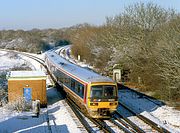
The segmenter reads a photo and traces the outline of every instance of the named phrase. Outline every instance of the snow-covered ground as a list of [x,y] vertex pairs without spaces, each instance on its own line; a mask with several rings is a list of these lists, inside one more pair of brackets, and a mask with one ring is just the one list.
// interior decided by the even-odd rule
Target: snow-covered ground
[[0,110],[1,114],[0,115],[0,133],[10,133],[14,132],[18,133],[23,132],[36,133],[40,133],[47,132],[48,130],[48,128],[46,120],[46,110],[41,110],[41,113],[39,117],[40,118],[32,117],[34,115],[30,112],[29,112],[17,113],[19,112],[9,110],[4,107],[3,109],[1,106]]
[[52,132],[57,133],[61,132],[64,133],[72,132],[76,133],[80,133],[80,129],[76,127],[78,126],[77,125],[74,121],[74,118],[78,119],[74,116],[73,118],[73,113],[70,113],[67,108],[69,107],[67,106],[66,106],[65,102],[61,97],[55,88],[49,88],[47,91],[49,101],[51,101],[50,105],[48,105],[48,111],[50,122],[50,124]]
[[2,71],[10,69],[15,67],[19,67],[25,65],[32,67],[32,65],[25,60],[21,58],[15,54],[10,53],[12,54],[10,54],[4,51],[0,51],[0,62],[1,60],[0,65],[0,71]]
[[[81,132],[78,126],[73,119],[72,114],[67,110],[65,105],[63,103],[64,100],[59,97],[58,93],[55,88],[47,88],[48,105],[48,109],[44,108],[45,109],[41,109],[41,112],[39,118],[33,117],[35,115],[31,112],[21,112],[13,111],[8,109],[8,105],[4,107],[0,107],[0,133],[11,133],[13,132],[18,133],[22,132],[37,133],[42,133],[49,132],[50,129],[51,131],[56,133],[59,132],[65,133],[74,132]],[[4,63],[0,63],[0,67],[2,70],[0,68],[0,71],[4,71],[5,70],[7,71],[17,65],[18,66],[22,64],[26,64],[27,65],[33,70],[43,70],[41,65],[37,62],[30,58],[20,55],[19,54],[16,58],[12,58],[7,52],[1,51],[0,52],[0,60]],[[49,79],[47,79],[47,85],[50,85],[51,83]],[[43,59],[43,55],[37,55],[38,57],[41,56]],[[49,120],[49,127],[47,122]],[[51,129],[48,128],[50,127]]]

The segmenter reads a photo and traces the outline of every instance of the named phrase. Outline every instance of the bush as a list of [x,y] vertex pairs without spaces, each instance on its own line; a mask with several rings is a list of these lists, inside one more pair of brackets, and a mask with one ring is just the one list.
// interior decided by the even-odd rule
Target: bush
[[10,110],[14,110],[20,112],[25,111],[29,111],[31,108],[31,102],[29,103],[27,103],[23,97],[18,97],[17,100],[13,101],[15,102],[9,103],[5,106]]

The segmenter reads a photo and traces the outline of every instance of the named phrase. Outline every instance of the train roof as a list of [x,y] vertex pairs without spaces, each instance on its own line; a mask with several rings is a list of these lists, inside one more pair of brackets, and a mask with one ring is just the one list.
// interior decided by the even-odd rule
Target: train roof
[[46,52],[46,56],[48,56],[49,60],[53,63],[58,67],[61,69],[62,69],[81,80],[85,82],[110,82],[114,82],[111,78],[103,76],[91,70],[86,69],[82,67],[76,65],[68,61],[54,52]]

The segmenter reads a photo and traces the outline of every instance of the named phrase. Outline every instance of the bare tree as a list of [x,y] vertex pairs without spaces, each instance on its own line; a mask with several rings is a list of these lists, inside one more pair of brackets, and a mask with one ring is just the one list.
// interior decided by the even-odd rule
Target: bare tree
[[180,17],[176,17],[178,18],[171,20],[171,22],[167,25],[166,29],[161,32],[164,34],[162,39],[158,44],[156,51],[154,51],[154,54],[156,54],[156,64],[159,71],[158,71],[157,75],[159,75],[164,82],[164,84],[162,84],[163,89],[166,90],[167,93],[165,98],[171,100],[176,100],[179,98],[180,92],[180,37],[179,39],[180,33]]

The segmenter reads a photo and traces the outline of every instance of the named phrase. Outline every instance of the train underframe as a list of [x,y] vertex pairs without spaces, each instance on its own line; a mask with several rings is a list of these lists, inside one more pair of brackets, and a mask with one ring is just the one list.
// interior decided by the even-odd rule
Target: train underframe
[[88,112],[91,117],[96,118],[110,118],[112,113],[115,111],[116,111],[116,109],[102,108],[98,108],[96,109],[89,109]]

